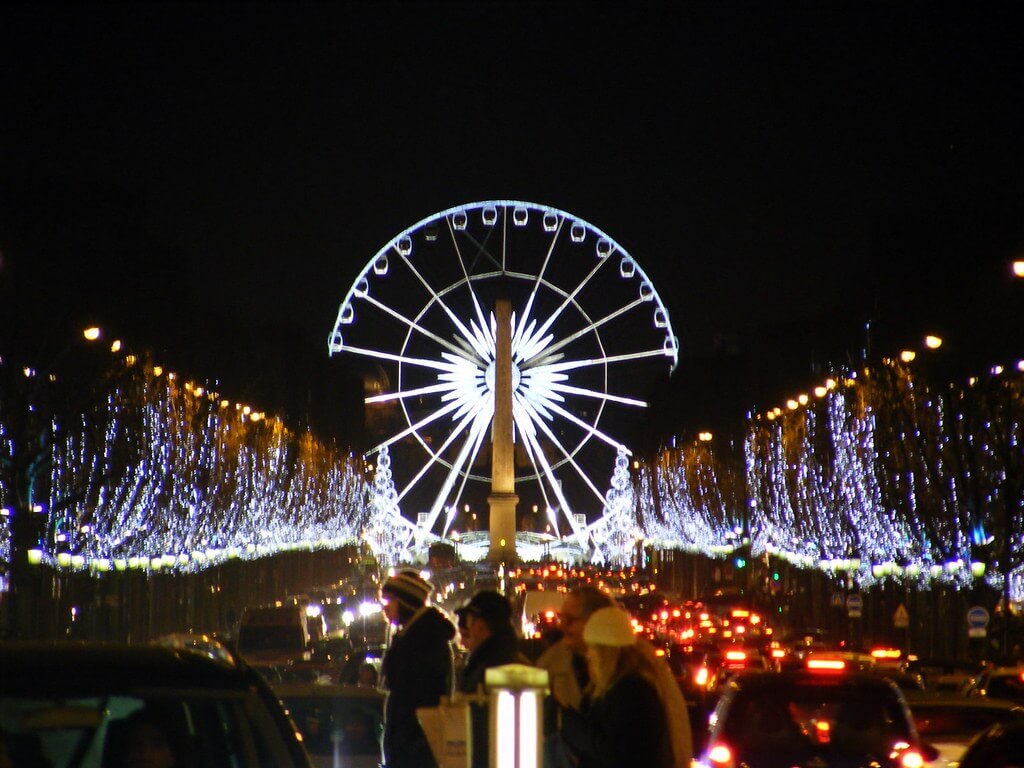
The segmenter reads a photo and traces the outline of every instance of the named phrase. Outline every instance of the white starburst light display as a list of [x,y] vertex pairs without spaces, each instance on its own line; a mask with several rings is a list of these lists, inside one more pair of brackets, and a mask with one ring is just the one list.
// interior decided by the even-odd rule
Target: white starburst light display
[[599,514],[606,506],[605,495],[590,477],[607,477],[617,455],[631,455],[621,438],[625,424],[647,404],[637,395],[674,368],[678,351],[667,311],[646,273],[618,243],[584,220],[554,208],[516,201],[490,201],[451,208],[421,221],[392,240],[371,259],[345,296],[329,341],[329,350],[369,362],[379,390],[365,399],[369,413],[379,415],[381,440],[369,453],[390,449],[397,494],[395,501],[409,517],[422,515],[424,529],[448,535],[473,492],[489,483],[490,425],[493,417],[496,334],[493,306],[498,299],[508,299],[513,308],[511,337],[514,439],[516,444],[516,493],[556,512],[580,542],[590,534],[574,512]]
[[370,494],[371,515],[364,533],[364,539],[373,551],[377,559],[382,565],[390,566],[413,559],[410,549],[414,536],[414,526],[401,516],[397,502],[397,494],[391,472],[391,462],[389,450],[385,447],[378,454],[374,481]]
[[615,567],[627,567],[632,563],[635,543],[638,536],[642,539],[642,533],[639,529],[634,511],[636,507],[633,489],[629,476],[628,457],[624,450],[620,450],[616,458],[615,468],[611,480],[602,517],[588,528],[594,549],[592,562],[597,565],[611,565]]

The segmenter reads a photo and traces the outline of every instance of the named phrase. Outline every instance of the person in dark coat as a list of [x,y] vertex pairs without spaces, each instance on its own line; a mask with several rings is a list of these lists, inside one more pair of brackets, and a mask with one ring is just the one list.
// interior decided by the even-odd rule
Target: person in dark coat
[[455,635],[455,627],[438,609],[426,604],[432,588],[415,570],[404,570],[387,579],[381,589],[381,598],[385,614],[399,628],[383,658],[381,671],[384,685],[388,692],[385,708],[385,728],[382,742],[386,768],[430,768],[437,765],[417,717],[416,708],[437,706],[442,698],[451,694],[453,679],[453,657],[451,643]]
[[563,710],[562,735],[569,748],[578,758],[579,768],[631,768],[638,765],[647,768],[688,768],[692,754],[692,743],[686,706],[678,686],[663,661],[656,657],[649,645],[636,637],[628,614],[617,606],[597,610],[587,622],[584,631],[591,677],[587,700],[582,711]]
[[[528,659],[519,651],[517,634],[512,621],[512,606],[505,596],[493,590],[485,590],[477,593],[462,607],[456,610],[462,642],[469,654],[459,680],[458,690],[463,693],[471,694],[483,691],[486,670],[492,667],[515,663],[528,664]],[[486,768],[489,764],[489,732],[488,711],[486,706],[475,704],[470,707],[472,735],[472,768]]]

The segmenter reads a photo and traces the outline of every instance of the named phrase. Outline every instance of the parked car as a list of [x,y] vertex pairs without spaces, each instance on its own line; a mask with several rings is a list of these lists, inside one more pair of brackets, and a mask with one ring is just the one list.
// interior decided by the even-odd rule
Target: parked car
[[874,674],[839,669],[746,673],[735,676],[727,686],[711,718],[707,741],[698,763],[709,768],[778,768],[782,766],[877,766],[881,768],[918,768],[938,756],[937,750],[920,739],[901,691],[891,682]]
[[301,683],[276,683],[271,686],[303,737],[303,743],[315,766],[322,768],[376,768],[381,760],[384,694],[375,688],[351,685],[332,685]]
[[125,755],[137,744],[153,738],[169,751],[176,765],[191,764],[214,768],[311,768],[296,732],[275,695],[257,673],[245,665],[216,660],[203,653],[163,646],[79,644],[0,644],[0,723],[15,768],[42,766],[49,768],[122,768]]
[[940,753],[935,765],[941,768],[958,764],[972,739],[994,724],[1024,721],[1024,707],[1019,703],[979,697],[968,697],[953,693],[919,691],[905,693],[919,736],[934,746]]
[[1015,667],[997,667],[984,670],[965,691],[969,696],[988,697],[1024,701],[1024,667]]
[[995,724],[971,741],[960,762],[959,768],[1021,768],[1024,764],[1024,723]]

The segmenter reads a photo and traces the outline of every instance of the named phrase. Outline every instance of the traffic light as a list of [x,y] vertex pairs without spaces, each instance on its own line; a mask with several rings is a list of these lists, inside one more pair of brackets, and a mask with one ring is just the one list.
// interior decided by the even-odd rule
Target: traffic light
[[776,582],[780,580],[780,573],[777,571],[773,571],[772,574],[772,580]]
[[747,563],[745,558],[741,557],[736,557],[734,561],[735,566],[737,569],[741,569],[745,568]]

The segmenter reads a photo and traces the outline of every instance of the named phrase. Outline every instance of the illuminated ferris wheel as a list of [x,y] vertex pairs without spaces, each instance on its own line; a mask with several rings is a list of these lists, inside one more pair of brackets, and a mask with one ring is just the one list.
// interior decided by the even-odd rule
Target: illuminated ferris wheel
[[345,295],[329,340],[329,352],[355,355],[374,366],[376,388],[364,401],[381,439],[367,454],[389,449],[398,503],[432,530],[443,512],[442,535],[446,535],[459,508],[474,494],[485,494],[490,482],[490,427],[494,410],[495,326],[493,310],[496,300],[507,299],[512,307],[512,371],[516,488],[521,503],[545,509],[557,532],[560,518],[580,534],[580,513],[604,509],[607,485],[619,455],[631,453],[625,440],[646,404],[645,395],[676,366],[678,349],[669,314],[648,276],[622,246],[595,226],[562,210],[527,202],[500,200],[467,204],[436,213],[401,232],[371,258]]

